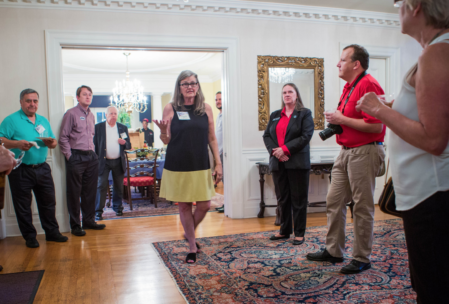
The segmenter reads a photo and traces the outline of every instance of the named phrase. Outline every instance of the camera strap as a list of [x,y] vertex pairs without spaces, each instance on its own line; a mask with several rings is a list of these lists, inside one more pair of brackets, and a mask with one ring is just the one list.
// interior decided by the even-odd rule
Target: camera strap
[[[353,91],[360,80],[367,74],[365,70],[357,79],[353,85],[346,99],[342,110],[342,114],[344,114],[344,111],[347,103]],[[338,105],[339,107],[341,104],[342,100],[344,97],[340,100],[340,101]]]

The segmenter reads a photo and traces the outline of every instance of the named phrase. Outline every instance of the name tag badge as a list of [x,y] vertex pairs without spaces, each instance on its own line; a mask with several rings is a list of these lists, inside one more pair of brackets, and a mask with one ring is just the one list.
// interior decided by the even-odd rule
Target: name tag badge
[[39,134],[43,133],[45,130],[45,129],[42,125],[38,125],[35,129]]
[[128,137],[126,134],[126,132],[124,132],[120,134],[121,138],[123,139],[127,139]]
[[85,117],[80,117],[81,120],[85,120]]
[[279,118],[276,118],[271,121],[275,121],[280,120],[280,116]]
[[178,116],[178,119],[181,120],[190,120],[190,117],[188,112],[177,112]]

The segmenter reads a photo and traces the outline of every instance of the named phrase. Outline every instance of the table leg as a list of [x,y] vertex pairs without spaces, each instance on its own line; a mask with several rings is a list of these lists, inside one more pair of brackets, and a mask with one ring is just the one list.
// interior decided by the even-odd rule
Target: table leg
[[264,218],[265,203],[264,200],[264,182],[265,182],[264,178],[264,174],[260,174],[260,181],[259,179],[260,185],[261,194],[260,211],[258,215],[258,218]]

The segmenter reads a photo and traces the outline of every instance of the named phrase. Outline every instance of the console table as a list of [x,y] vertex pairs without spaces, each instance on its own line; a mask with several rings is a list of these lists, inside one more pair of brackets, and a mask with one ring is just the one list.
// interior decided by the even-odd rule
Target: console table
[[[259,162],[255,164],[258,165],[259,172],[260,178],[259,182],[260,182],[261,197],[260,206],[260,210],[258,214],[258,218],[264,218],[264,214],[265,208],[276,207],[276,216],[275,225],[280,227],[281,222],[280,215],[280,211],[279,200],[276,205],[266,205],[264,201],[264,186],[265,180],[264,178],[265,174],[271,175],[269,168],[269,163],[263,162]],[[331,181],[331,173],[333,165],[333,162],[325,162],[321,163],[312,163],[310,173],[316,175],[329,174],[329,178]],[[319,207],[319,204],[325,204],[325,202],[316,202],[314,203],[308,203],[308,207]],[[351,210],[351,214],[352,214],[354,202],[350,202],[348,205]],[[275,191],[278,192],[277,187],[275,187]]]

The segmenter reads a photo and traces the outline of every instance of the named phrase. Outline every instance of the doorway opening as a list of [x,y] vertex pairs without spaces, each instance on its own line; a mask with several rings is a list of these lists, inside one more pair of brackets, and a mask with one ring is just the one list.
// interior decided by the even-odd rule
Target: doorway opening
[[[160,139],[160,130],[152,121],[162,119],[162,112],[165,106],[171,101],[177,77],[182,70],[191,70],[197,74],[205,100],[212,108],[215,124],[220,112],[215,103],[216,92],[223,91],[223,51],[203,51],[158,49],[90,47],[86,48],[62,46],[64,106],[65,111],[77,105],[76,89],[82,85],[87,85],[93,89],[93,98],[90,108],[95,118],[95,124],[106,120],[106,108],[110,105],[114,89],[126,78],[127,64],[126,59],[128,59],[128,70],[131,81],[138,80],[143,89],[143,94],[147,104],[143,110],[134,109],[131,113],[120,109],[118,122],[125,124],[129,131],[132,148],[143,148],[151,145],[142,134],[143,127],[142,122],[145,118],[149,120],[148,127],[153,133],[153,147],[159,149],[160,153],[158,158],[157,179],[161,180],[164,161],[164,152],[165,146]],[[159,198],[157,209],[151,201],[143,200],[132,201],[132,210],[127,201],[123,199],[124,215],[119,217],[108,206],[111,201],[107,197],[104,219],[144,216],[177,214],[177,207]],[[224,188],[223,183],[219,183],[216,189],[217,194],[212,201],[211,211],[224,204]],[[140,195],[137,189],[132,189],[132,196]],[[112,186],[112,176],[110,175],[110,183]]]

